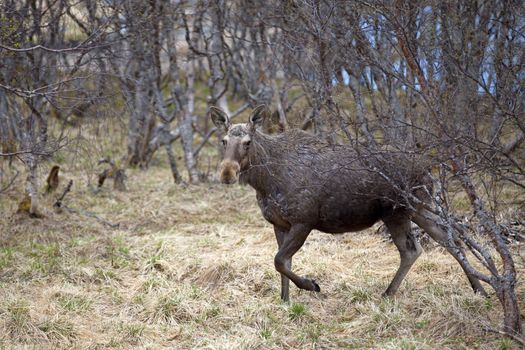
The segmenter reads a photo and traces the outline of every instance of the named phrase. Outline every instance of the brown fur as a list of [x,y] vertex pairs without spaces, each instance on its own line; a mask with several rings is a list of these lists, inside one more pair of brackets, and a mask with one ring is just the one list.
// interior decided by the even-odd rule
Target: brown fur
[[[259,106],[252,112],[249,123],[230,125],[224,112],[217,109],[211,110],[213,123],[226,130],[224,158],[220,168],[221,181],[230,184],[237,180],[250,185],[256,190],[258,204],[265,219],[273,224],[279,247],[275,260],[275,266],[282,276],[282,299],[288,300],[288,282],[290,278],[299,288],[315,291],[321,291],[315,280],[300,277],[291,271],[291,258],[300,248],[313,228],[330,234],[364,230],[380,220],[385,223],[401,256],[401,263],[398,271],[384,294],[393,295],[422,250],[419,242],[412,237],[410,226],[411,220],[417,223],[435,239],[443,244],[447,243],[447,237],[430,218],[430,213],[425,210],[423,203],[428,201],[432,185],[426,174],[426,167],[417,155],[387,151],[370,152],[365,150],[357,151],[349,146],[328,144],[304,131],[292,130],[274,136],[266,135],[256,130],[268,114],[264,107]],[[469,279],[474,289],[483,292],[478,280],[469,275]]]

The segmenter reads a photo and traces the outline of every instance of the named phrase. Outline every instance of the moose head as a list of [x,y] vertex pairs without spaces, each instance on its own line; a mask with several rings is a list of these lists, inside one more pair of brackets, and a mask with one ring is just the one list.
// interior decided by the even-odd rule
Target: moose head
[[222,144],[224,148],[224,157],[219,169],[221,183],[232,184],[237,183],[240,172],[246,170],[249,166],[249,152],[252,145],[252,140],[257,130],[262,124],[264,120],[269,114],[268,108],[264,105],[259,105],[253,109],[248,119],[248,123],[231,124],[228,116],[222,109],[212,106],[209,112],[210,117],[215,126],[225,134],[222,140]]

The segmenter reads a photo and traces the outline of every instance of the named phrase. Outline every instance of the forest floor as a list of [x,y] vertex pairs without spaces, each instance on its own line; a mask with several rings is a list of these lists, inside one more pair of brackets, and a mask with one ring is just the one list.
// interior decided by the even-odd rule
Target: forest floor
[[[358,233],[330,235],[314,231],[294,259],[294,270],[301,275],[314,276],[323,291],[318,294],[291,287],[291,304],[280,302],[280,278],[273,265],[276,244],[272,228],[262,217],[257,206],[254,191],[249,187],[214,184],[174,185],[166,165],[157,165],[145,171],[128,169],[128,192],[117,192],[107,185],[97,192],[86,185],[85,175],[80,172],[61,173],[60,193],[68,179],[74,179],[73,188],[63,202],[71,211],[56,212],[51,209],[55,194],[41,200],[45,218],[33,219],[16,212],[21,191],[14,188],[0,199],[0,349],[21,348],[129,349],[133,348],[218,349],[514,349],[517,344],[496,334],[484,331],[487,326],[497,328],[501,327],[502,313],[495,295],[488,299],[474,294],[459,266],[441,247],[429,247],[416,263],[394,298],[380,297],[398,268],[399,258],[394,246],[377,233],[378,226]],[[525,311],[524,266],[519,264],[518,300]]]

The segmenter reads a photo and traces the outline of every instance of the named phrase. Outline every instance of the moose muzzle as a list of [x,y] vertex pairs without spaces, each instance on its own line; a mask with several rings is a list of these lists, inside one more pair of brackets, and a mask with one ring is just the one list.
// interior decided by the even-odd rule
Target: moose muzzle
[[238,162],[227,159],[226,159],[221,162],[220,167],[220,181],[225,184],[233,184],[237,182],[240,170],[240,166]]

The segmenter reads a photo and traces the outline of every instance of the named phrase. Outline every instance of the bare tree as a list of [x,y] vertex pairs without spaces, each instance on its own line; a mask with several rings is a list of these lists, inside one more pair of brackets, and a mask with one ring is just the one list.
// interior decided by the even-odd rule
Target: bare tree
[[[519,310],[514,290],[517,280],[511,249],[506,242],[504,225],[498,219],[499,198],[496,187],[503,185],[523,191],[525,187],[525,174],[523,164],[524,74],[525,44],[523,30],[524,6],[517,2],[403,2],[359,1],[355,2],[299,0],[274,3],[276,11],[269,13],[262,10],[250,18],[252,28],[262,21],[270,32],[281,33],[288,62],[279,57],[282,69],[301,82],[312,109],[311,115],[316,133],[332,142],[342,142],[336,135],[341,134],[360,151],[372,157],[378,148],[401,152],[423,154],[441,173],[428,172],[435,180],[436,193],[434,207],[429,209],[433,218],[447,234],[449,243],[457,258],[465,262],[472,274],[492,287],[501,303],[505,314],[504,330],[510,334],[520,334],[522,330]],[[467,213],[454,212],[451,197],[459,187],[472,206]],[[354,113],[340,106],[335,91],[338,85],[347,86],[353,99]],[[255,36],[245,35],[242,40],[256,46]],[[472,258],[480,261],[485,268],[477,270],[471,262]],[[460,219],[461,214],[469,217],[471,224],[467,225]],[[466,254],[465,249],[473,253],[471,257]]]
[[0,36],[0,57],[3,67],[0,73],[0,120],[2,120],[2,143],[6,142],[14,145],[8,151],[0,154],[3,158],[15,156],[23,162],[27,171],[26,182],[26,192],[30,200],[29,214],[38,216],[38,196],[39,188],[37,172],[39,162],[48,157],[65,144],[66,140],[62,135],[50,135],[48,125],[50,116],[56,111],[54,104],[63,91],[74,92],[80,82],[89,80],[91,76],[89,69],[83,69],[93,58],[90,52],[102,44],[104,27],[99,27],[82,41],[69,43],[65,37],[66,29],[64,20],[73,5],[66,1],[48,3],[29,1],[5,1],[0,5],[2,29]]

